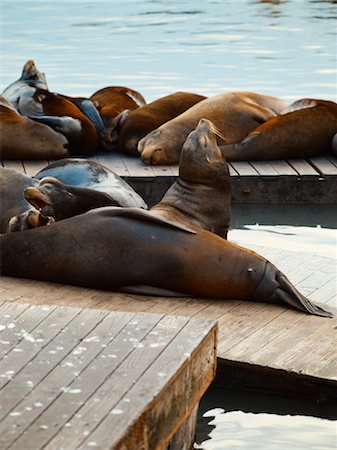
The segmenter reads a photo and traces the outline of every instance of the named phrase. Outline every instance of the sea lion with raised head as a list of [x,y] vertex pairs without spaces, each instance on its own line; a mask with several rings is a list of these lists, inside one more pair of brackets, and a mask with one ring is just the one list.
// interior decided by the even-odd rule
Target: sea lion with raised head
[[40,88],[46,90],[48,90],[47,80],[45,74],[39,71],[36,66],[34,60],[28,60],[25,64],[22,71],[21,77],[6,88],[1,95],[18,111],[19,109],[19,104],[21,97],[25,95],[28,92],[34,92],[34,88]]
[[173,164],[179,162],[179,157],[182,146],[187,136],[197,125],[200,119],[205,118],[211,120],[222,136],[218,141],[219,145],[241,142],[249,133],[259,125],[274,116],[279,114],[288,104],[277,98],[250,92],[232,92],[210,97],[199,102],[183,113],[154,130],[139,141],[138,147],[142,160],[147,164]]
[[323,155],[332,152],[337,156],[337,148],[334,148],[333,140],[337,133],[337,104],[331,101],[308,99],[302,99],[291,105],[283,111],[281,115],[271,118],[255,129],[241,142],[228,145],[221,146],[221,150],[228,161],[257,160],[297,159],[306,158]]
[[201,119],[196,129],[189,134],[183,146],[180,158],[178,177],[159,203],[151,208],[151,212],[170,220],[184,224],[189,227],[202,228],[226,238],[230,223],[231,213],[231,187],[230,176],[227,163],[222,154],[216,142],[217,131],[213,124],[207,119]]
[[201,95],[185,92],[177,92],[163,97],[162,97],[142,107],[130,112],[123,112],[119,117],[119,121],[112,133],[112,140],[117,142],[117,150],[131,155],[140,156],[137,149],[138,143],[142,138],[152,131],[168,121],[179,115],[200,101],[207,98]]

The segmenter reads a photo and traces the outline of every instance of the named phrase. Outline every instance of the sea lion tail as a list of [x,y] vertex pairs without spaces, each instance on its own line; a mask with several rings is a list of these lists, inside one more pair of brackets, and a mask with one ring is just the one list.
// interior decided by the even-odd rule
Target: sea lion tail
[[279,288],[275,292],[277,296],[278,303],[281,301],[295,308],[313,315],[332,318],[333,314],[330,312],[325,310],[319,306],[314,304],[300,293],[291,283],[288,279],[282,272],[278,271],[276,275],[276,280],[279,284]]

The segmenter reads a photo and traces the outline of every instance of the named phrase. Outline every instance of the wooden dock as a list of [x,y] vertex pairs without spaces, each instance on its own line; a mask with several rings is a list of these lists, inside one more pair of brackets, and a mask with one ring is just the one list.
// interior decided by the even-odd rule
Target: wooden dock
[[14,450],[65,449],[121,449],[165,450],[169,444],[172,450],[190,449],[193,442],[197,405],[215,375],[216,323],[206,319],[135,312],[112,312],[105,309],[86,309],[46,305],[42,306],[4,302],[0,306],[0,448]]
[[[1,277],[0,304],[9,309],[22,309],[21,319],[36,307],[40,314],[56,314],[68,307],[72,314],[106,317],[116,314],[121,317],[140,316],[147,320],[172,321],[175,315],[178,321],[216,321],[218,326],[217,367],[216,382],[221,385],[260,390],[307,397],[318,402],[337,402],[337,258],[331,258],[289,250],[281,250],[250,244],[246,246],[262,254],[284,272],[295,286],[311,300],[323,304],[335,313],[333,320],[308,315],[279,306],[242,301],[195,298],[172,298],[131,295],[30,280]],[[79,443],[80,433],[89,433],[79,448],[89,448],[103,436],[115,439],[111,432],[99,434],[105,428],[97,427],[91,432],[76,410],[100,412],[100,408],[95,403],[95,395],[101,388],[93,384],[94,394],[86,390],[86,400],[79,391],[79,402],[73,404],[74,397],[66,388],[79,390],[76,377],[66,385],[61,376],[62,392],[48,383],[49,377],[43,370],[49,371],[47,364],[35,372],[42,379],[36,386],[19,383],[10,380],[12,370],[18,370],[19,377],[32,373],[31,360],[38,361],[45,348],[31,346],[35,353],[21,360],[20,346],[29,344],[23,338],[9,354],[19,369],[8,368],[2,380],[13,387],[13,391],[20,403],[11,406],[0,425],[0,437],[13,449],[32,441],[37,449],[36,442],[48,442],[48,449],[73,449],[64,436],[71,436],[71,442]],[[230,164],[234,202],[308,203],[312,204],[337,203],[337,160],[331,157],[297,161],[247,162]],[[178,166],[145,167],[139,159],[118,155],[105,155],[93,158],[110,168],[129,182],[144,198],[150,206],[159,200],[178,175]],[[16,169],[31,176],[47,165],[49,161],[4,161],[2,166]],[[25,408],[23,417],[14,415],[22,410],[17,407],[30,408],[27,399],[36,398],[35,402],[42,403],[42,396],[50,387],[50,407],[34,418]],[[192,399],[187,413],[180,415],[174,425],[170,422],[171,430],[162,439],[166,446],[173,434],[184,421],[200,398],[201,389],[196,399]],[[138,417],[146,417],[142,423],[147,423],[157,398],[161,398],[158,393],[138,410]],[[102,382],[102,393],[109,377],[103,379],[89,371],[97,367],[99,357],[93,356],[85,369],[93,381]],[[125,415],[107,414],[107,424],[115,430],[119,419],[125,424]],[[55,426],[55,414],[60,415],[60,401],[57,395],[66,400],[65,405],[70,408]],[[103,394],[103,407],[125,411],[118,402],[108,405]],[[27,417],[28,422],[18,429],[14,426]],[[4,329],[0,334],[0,340],[7,342],[2,336],[11,329]],[[84,345],[80,343],[72,340],[69,345]],[[8,424],[3,435],[2,423]],[[96,350],[104,351],[96,342]],[[100,448],[109,448],[105,441]],[[127,425],[123,430],[131,430],[132,426]],[[56,361],[52,352],[48,357]],[[12,360],[5,357],[4,363]],[[170,371],[171,381],[175,376]],[[197,333],[203,331],[196,326]],[[69,316],[65,312],[64,321]],[[206,357],[206,367],[210,362]],[[84,379],[79,375],[79,383]],[[163,392],[167,391],[163,383]],[[26,389],[24,394],[19,389]]]
[[[313,203],[337,204],[337,158],[333,156],[311,158],[307,160],[234,162],[229,163],[232,186],[232,202],[249,203]],[[159,201],[178,175],[178,165],[168,166],[145,166],[139,158],[115,153],[113,154],[104,153],[91,158],[103,164],[125,179],[145,200],[151,206]],[[48,161],[2,161],[3,167],[12,168],[32,176],[48,164]]]

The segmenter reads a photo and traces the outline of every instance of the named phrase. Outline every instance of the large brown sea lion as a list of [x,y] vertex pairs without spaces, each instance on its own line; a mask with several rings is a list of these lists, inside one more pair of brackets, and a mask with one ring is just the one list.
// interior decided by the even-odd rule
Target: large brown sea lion
[[68,157],[68,140],[60,133],[52,129],[48,126],[30,119],[19,114],[11,104],[4,98],[0,96],[0,126],[1,130],[0,137],[0,151],[1,159],[5,160],[46,159],[56,159]]
[[[229,242],[214,233],[200,228],[193,219],[188,219],[190,208],[175,211],[175,205],[185,205],[186,190],[182,189],[182,203],[176,189],[173,201],[164,201],[151,211],[132,208],[105,207],[92,210],[84,214],[60,221],[49,226],[1,236],[1,272],[5,275],[52,281],[100,289],[117,290],[159,295],[189,295],[215,298],[249,300],[290,306],[304,312],[320,316],[331,317],[330,313],[306,299],[275,266],[258,254]],[[205,150],[211,149],[209,164],[219,161],[214,155],[214,145],[206,145]],[[201,123],[199,128],[206,127],[206,123]]]
[[234,92],[221,94],[201,101],[173,119],[165,123],[139,141],[138,147],[142,160],[148,164],[171,164],[179,162],[179,157],[182,146],[187,136],[197,125],[200,119],[205,118],[211,120],[222,135],[222,139],[218,141],[219,145],[240,142],[254,129],[259,125],[279,113],[286,107],[287,103],[277,98],[250,92]]
[[129,88],[121,86],[110,86],[99,90],[93,94],[90,98],[96,105],[104,122],[105,130],[104,134],[102,137],[102,145],[104,150],[111,151],[115,149],[116,140],[115,129],[116,131],[124,117],[123,113],[125,110],[126,116],[130,110],[131,111],[143,106],[147,103],[144,98],[139,92]]
[[172,221],[180,223],[192,228],[196,227],[205,229],[226,238],[231,219],[231,185],[229,172],[227,164],[216,142],[216,130],[211,122],[205,119],[201,119],[195,131],[191,132],[184,143],[180,157],[179,176],[160,202],[151,208],[151,212]]
[[220,146],[222,151],[227,160],[231,161],[250,160],[264,160],[285,159],[308,158],[329,153],[331,151],[337,155],[337,149],[334,150],[333,139],[337,132],[337,104],[333,102],[329,101],[309,99],[304,99],[296,102],[288,108],[279,116],[271,118],[251,132],[243,141],[229,145]]
[[113,131],[112,140],[117,141],[117,149],[128,154],[135,155],[139,155],[137,148],[139,141],[146,135],[166,122],[179,115],[200,101],[207,97],[196,94],[184,92],[176,92],[176,93],[160,98],[136,110],[130,112],[126,111],[119,116],[119,122]]
[[298,292],[285,275],[263,257],[254,252],[238,246],[212,233],[199,228],[190,231],[181,225],[170,222],[150,212],[139,209],[106,207],[92,210],[84,214],[60,221],[48,226],[20,232],[1,235],[1,273],[5,275],[52,281],[99,289],[116,290],[129,290],[142,293],[177,293],[204,297],[258,301],[286,305],[311,314],[328,317],[332,317],[330,313],[315,305]]

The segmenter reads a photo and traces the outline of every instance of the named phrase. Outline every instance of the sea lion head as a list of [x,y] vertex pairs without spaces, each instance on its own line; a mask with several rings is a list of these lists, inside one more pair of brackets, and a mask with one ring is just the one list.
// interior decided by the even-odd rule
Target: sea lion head
[[172,124],[166,123],[155,130],[152,131],[139,141],[137,149],[140,154],[141,152],[141,158],[145,164],[173,164],[178,162],[181,148],[180,129]]
[[54,177],[43,177],[37,186],[27,187],[24,191],[25,199],[44,216],[52,217],[57,221],[62,219],[64,214],[64,210],[71,208],[72,204],[77,202],[73,193],[69,191],[69,186],[68,186]]
[[55,222],[55,220],[52,216],[48,216],[44,215],[39,211],[35,209],[31,209],[19,215],[14,216],[9,220],[6,232],[8,233],[27,230],[28,229],[49,225]]
[[27,84],[43,89],[48,90],[48,87],[46,78],[45,74],[39,71],[36,66],[34,61],[32,60],[28,60],[25,64],[23,68],[20,80],[23,81],[27,82]]
[[204,183],[213,183],[219,180],[222,182],[224,174],[228,172],[227,162],[223,156],[221,151],[217,144],[217,138],[220,134],[216,127],[210,120],[203,118],[199,122],[195,130],[189,134],[183,146],[180,158],[180,166],[179,164],[180,177],[186,181]]

